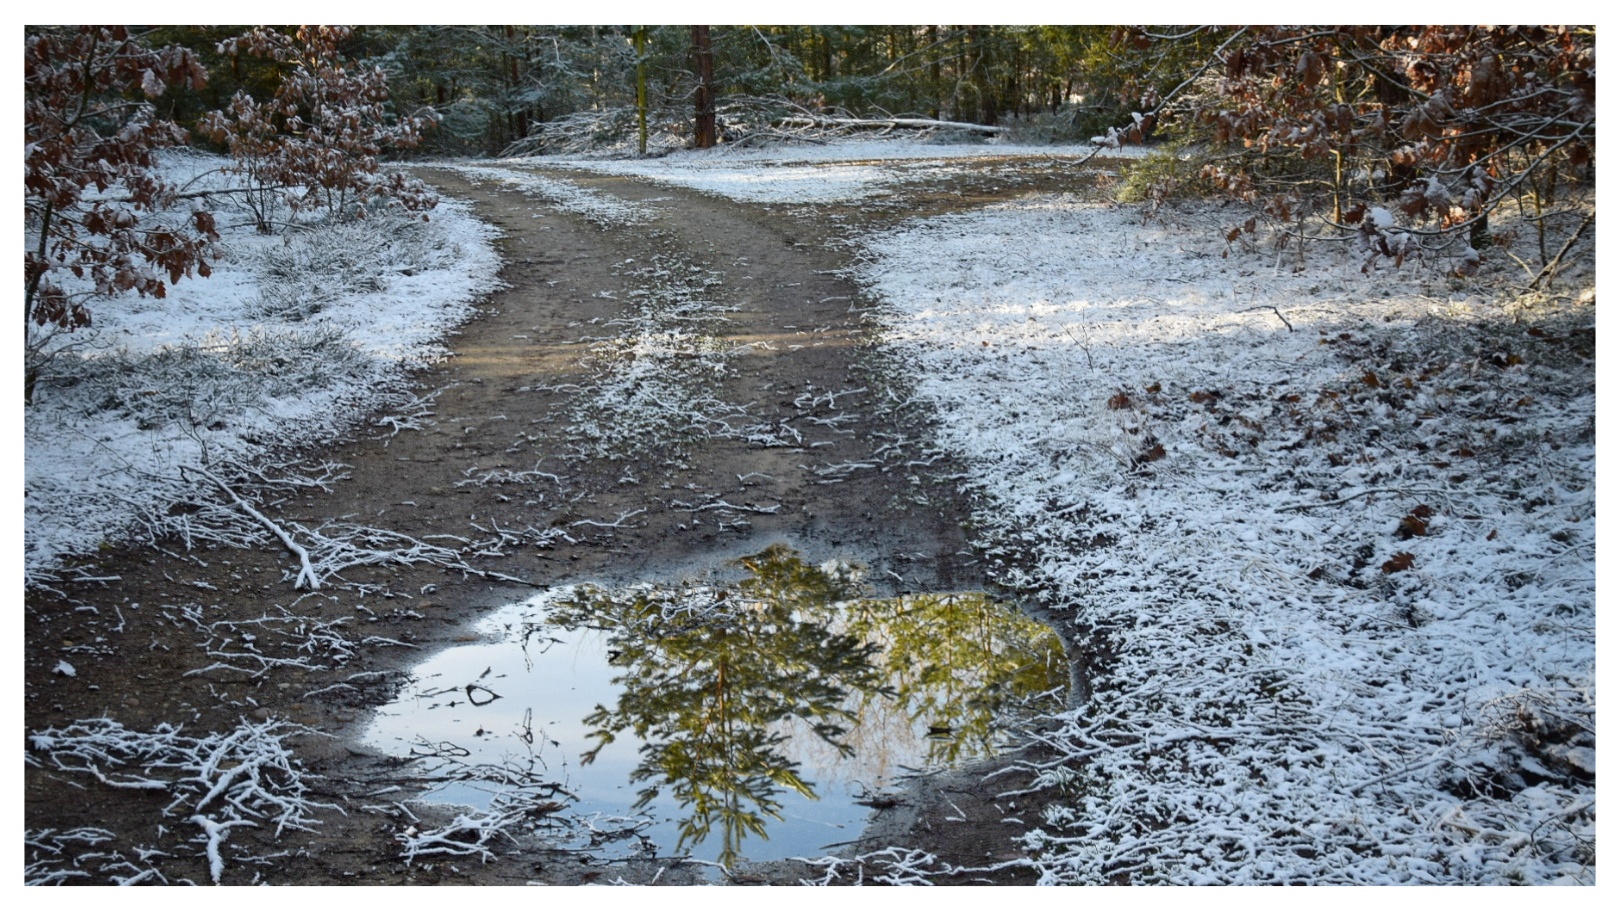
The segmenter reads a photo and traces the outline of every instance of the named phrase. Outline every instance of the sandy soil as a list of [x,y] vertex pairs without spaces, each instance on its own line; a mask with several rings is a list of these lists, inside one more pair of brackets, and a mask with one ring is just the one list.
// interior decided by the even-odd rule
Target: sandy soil
[[[243,718],[284,719],[312,730],[295,741],[300,762],[317,777],[315,798],[338,805],[314,832],[233,831],[225,883],[334,884],[690,882],[703,873],[660,858],[605,864],[587,855],[507,845],[498,860],[404,864],[395,836],[413,821],[403,806],[413,782],[397,760],[360,751],[349,739],[426,653],[466,638],[467,623],[481,612],[527,594],[529,585],[676,577],[784,540],[815,560],[838,556],[866,562],[882,593],[982,588],[986,582],[968,547],[946,463],[906,470],[861,469],[832,484],[816,468],[850,461],[892,467],[915,454],[904,446],[875,453],[898,434],[921,435],[920,417],[880,406],[905,378],[886,377],[869,344],[871,328],[859,289],[842,276],[851,226],[966,206],[1033,189],[1073,188],[1070,176],[1051,166],[1024,167],[1013,180],[989,163],[980,178],[907,190],[907,196],[860,209],[747,206],[618,178],[565,175],[594,189],[635,201],[657,213],[648,225],[606,230],[506,190],[470,184],[448,170],[423,171],[444,192],[473,199],[476,213],[503,229],[506,290],[491,297],[452,343],[456,356],[417,377],[420,393],[438,392],[430,424],[390,436],[368,426],[327,452],[308,454],[349,466],[331,489],[281,501],[269,514],[281,522],[351,521],[412,535],[488,538],[490,529],[567,529],[574,539],[539,548],[519,540],[466,558],[483,576],[419,566],[366,568],[315,594],[296,593],[283,577],[290,558],[282,551],[184,550],[175,542],[110,550],[87,568],[115,580],[26,593],[25,725],[30,732],[102,715],[142,731],[166,722],[196,733],[229,730]],[[753,343],[711,392],[770,422],[805,418],[804,393],[864,391],[836,398],[853,423],[815,425],[803,449],[767,448],[717,436],[676,445],[655,441],[632,459],[568,461],[558,426],[593,323],[620,315],[631,278],[621,264],[661,258],[689,263],[722,275],[714,294],[733,307],[723,340]],[[926,779],[895,805],[875,811],[873,826],[846,854],[898,847],[931,852],[940,882],[1018,882],[1018,871],[985,872],[1017,855],[1012,842],[1035,802],[1005,795],[1026,783],[986,767]],[[165,796],[110,787],[31,764],[25,769],[25,826],[31,830],[93,826],[118,834],[93,850],[135,856],[143,848],[167,851],[155,864],[170,881],[209,881],[194,827],[165,813]],[[356,647],[344,663],[321,670],[278,668],[255,677],[209,667],[207,624],[255,619],[283,609],[296,616],[345,621]],[[745,530],[693,525],[689,504],[715,501],[781,508],[745,514]],[[789,883],[820,872],[778,863],[734,871],[730,882]],[[489,471],[538,469],[557,476],[524,484],[466,484]],[[617,528],[573,523],[609,521],[643,509]],[[64,659],[78,670],[72,677],[55,672]],[[365,644],[365,636],[407,644]],[[863,875],[851,865],[839,882]]]

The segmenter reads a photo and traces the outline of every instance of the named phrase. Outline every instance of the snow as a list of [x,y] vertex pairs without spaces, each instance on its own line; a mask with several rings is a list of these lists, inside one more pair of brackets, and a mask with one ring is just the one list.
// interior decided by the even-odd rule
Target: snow
[[[1595,733],[1595,402],[1591,361],[1536,350],[1540,340],[1593,327],[1593,295],[1527,312],[1429,269],[1365,276],[1347,252],[1311,248],[1302,264],[1224,247],[1224,225],[1198,210],[1143,225],[1139,213],[1089,199],[1040,197],[910,224],[868,242],[863,279],[888,309],[888,340],[940,417],[938,447],[965,461],[982,543],[1001,563],[1000,581],[1069,621],[1101,654],[1090,700],[1062,718],[1046,780],[1076,794],[1026,837],[1046,882],[1148,881],[1246,883],[1590,882],[1595,789],[1541,768],[1536,753],[1586,749],[1536,742],[1548,716],[1568,723],[1547,741]],[[1423,532],[1401,539],[1407,517]]]
[[[1244,217],[1207,208],[1144,214],[1088,197],[1044,196],[922,221],[861,241],[867,260],[859,275],[883,306],[887,342],[939,417],[936,445],[965,465],[979,543],[998,564],[997,581],[1070,624],[1091,673],[1089,693],[1044,736],[1054,756],[1039,772],[1059,794],[1024,838],[1045,883],[1594,883],[1596,502],[1595,277],[1569,277],[1564,295],[1514,298],[1511,256],[1499,255],[1471,282],[1450,277],[1481,265],[1472,247],[1416,260],[1417,246],[1386,209],[1370,215],[1389,251],[1320,244],[1301,251],[1255,238],[1224,239]],[[803,204],[876,200],[916,174],[935,178],[972,163],[940,161],[941,147],[867,149],[849,146],[689,154],[644,161],[542,161],[698,189],[744,202]]]
[[[72,555],[93,552],[101,543],[150,527],[206,479],[185,475],[189,468],[270,463],[301,446],[330,441],[376,408],[396,402],[408,371],[445,356],[444,334],[472,314],[472,301],[496,287],[499,262],[493,246],[494,231],[472,218],[465,203],[445,199],[425,221],[380,215],[354,224],[310,224],[304,229],[266,238],[221,216],[223,252],[212,260],[213,276],[178,281],[163,299],[124,297],[94,307],[95,327],[68,337],[81,379],[73,385],[44,384],[24,417],[24,566],[30,583],[50,579]],[[187,153],[169,162],[177,178],[207,174],[222,161]]]
[[609,160],[559,157],[507,160],[503,165],[517,168],[529,162],[596,173],[633,177],[691,189],[749,203],[832,203],[874,199],[891,195],[894,187],[948,175],[957,169],[975,167],[989,159],[1036,159],[1077,163],[1096,156],[1097,160],[1141,157],[1141,147],[1101,150],[1089,145],[1030,145],[995,141],[952,144],[897,140],[866,140],[832,144],[786,145],[763,148],[721,147],[648,159]]
[[[1035,196],[966,213],[912,221],[863,243],[862,280],[881,304],[885,339],[938,417],[936,446],[963,464],[976,532],[1001,584],[1063,621],[1085,650],[1090,692],[1042,733],[1053,757],[1038,770],[1056,794],[1024,838],[1044,882],[1590,884],[1595,878],[1596,476],[1595,277],[1566,278],[1567,293],[1520,299],[1494,293],[1516,278],[1491,250],[1475,280],[1448,277],[1479,254],[1395,263],[1339,244],[1277,250],[1262,238],[1224,239],[1241,216],[1208,208],[1143,213],[1086,196]],[[282,240],[235,234],[212,279],[180,282],[170,298],[103,305],[87,359],[142,376],[213,376],[201,415],[145,407],[165,390],[106,386],[121,402],[48,389],[26,417],[26,569],[37,579],[165,505],[154,487],[188,465],[261,458],[283,446],[330,437],[380,401],[408,368],[439,356],[442,336],[495,281],[490,233],[447,199],[413,250],[369,249],[422,264],[326,292],[319,283],[276,284],[277,270],[338,276],[331,243],[275,251]],[[1082,156],[1090,151],[885,143],[768,151],[726,150],[632,162],[544,161],[773,204],[873,200],[910,180],[972,165],[962,156]],[[606,224],[635,222],[603,199],[550,177],[522,188]],[[470,177],[527,181],[524,162],[502,162]]]
[[571,183],[492,165],[457,164],[452,169],[474,183],[493,183],[515,189],[548,204],[558,210],[582,215],[594,223],[605,228],[630,226],[643,223],[651,217],[645,208]]
[[[167,810],[190,806],[188,821],[202,829],[211,878],[218,885],[226,869],[221,847],[231,829],[245,826],[270,828],[278,835],[289,829],[312,831],[320,825],[320,811],[338,811],[338,806],[312,799],[306,774],[289,741],[315,732],[279,721],[242,722],[232,731],[195,737],[165,723],[149,731],[135,730],[107,717],[80,721],[30,735],[26,763],[64,776],[85,775],[108,787],[159,793],[171,797]],[[47,829],[26,831],[24,840],[33,850],[25,877],[26,884],[46,884],[64,880],[62,848],[64,841],[100,842],[111,838],[106,830],[77,830],[72,834]],[[117,850],[72,858],[73,865],[94,868],[105,874],[128,869],[135,878],[113,877],[114,881],[134,882],[149,878],[167,881],[149,862],[164,852],[136,849],[140,866]]]

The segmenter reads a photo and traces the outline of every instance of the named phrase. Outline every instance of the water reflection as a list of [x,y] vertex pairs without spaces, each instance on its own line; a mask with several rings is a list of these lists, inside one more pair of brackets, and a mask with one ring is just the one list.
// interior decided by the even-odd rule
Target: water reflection
[[[567,658],[548,647],[556,642],[592,643],[608,668],[578,672],[571,690],[593,676],[594,709],[584,710],[581,736],[559,735],[580,759],[578,794],[601,793],[612,787],[582,781],[597,773],[636,785],[634,810],[673,815],[677,853],[707,843],[704,853],[728,866],[744,853],[745,840],[789,831],[807,800],[843,801],[847,823],[805,819],[816,839],[831,825],[857,825],[865,811],[855,803],[864,792],[884,785],[904,767],[939,767],[995,753],[1010,710],[1043,699],[1040,709],[1060,706],[1067,667],[1053,631],[977,593],[872,598],[859,569],[841,561],[812,566],[790,548],[779,545],[737,561],[727,581],[695,580],[672,586],[572,587],[536,597],[518,623],[505,625],[534,674]],[[560,688],[552,681],[549,693],[532,693],[533,712],[543,713]],[[626,744],[635,748],[635,762],[603,759],[605,751],[621,758]],[[624,812],[622,807],[580,806],[583,811]],[[578,714],[551,729],[558,732],[579,724]],[[579,646],[569,648],[574,664],[584,664]],[[797,808],[783,823],[785,800]]]
[[624,670],[614,678],[619,698],[611,708],[599,705],[585,720],[598,744],[583,757],[586,764],[627,729],[643,743],[632,780],[644,784],[635,809],[644,808],[667,787],[689,815],[679,825],[678,851],[719,831],[721,863],[731,863],[747,834],[765,836],[765,818],[780,818],[780,795],[789,790],[814,798],[814,784],[804,779],[799,763],[789,758],[783,721],[794,718],[845,756],[854,752],[842,740],[858,717],[845,706],[849,693],[878,693],[885,689],[875,657],[880,647],[827,625],[829,606],[854,594],[849,577],[807,565],[782,547],[741,561],[750,574],[725,590],[696,584],[674,589],[584,590],[548,618],[564,627],[593,626],[608,630],[610,663]]

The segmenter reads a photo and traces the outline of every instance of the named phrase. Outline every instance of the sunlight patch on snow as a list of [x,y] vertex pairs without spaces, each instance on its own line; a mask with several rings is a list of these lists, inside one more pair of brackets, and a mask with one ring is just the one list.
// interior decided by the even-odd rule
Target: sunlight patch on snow
[[686,150],[663,157],[624,163],[657,165],[663,163],[676,168],[720,164],[733,165],[754,164],[915,161],[941,159],[1022,158],[1082,158],[1096,153],[1105,158],[1136,158],[1145,155],[1145,149],[1138,147],[1099,150],[1090,144],[1027,144],[999,141],[965,142],[934,142],[895,139],[891,140],[854,140],[799,144],[791,143],[754,147],[719,146],[708,150]]
[[669,167],[659,168],[648,167],[652,162],[593,162],[587,167],[594,172],[652,179],[661,183],[681,186],[743,202],[767,203],[780,202],[818,203],[865,199],[886,194],[888,185],[897,181],[899,176],[876,167],[838,166],[812,167],[773,166],[766,170],[747,164],[732,166],[712,162],[690,169]]
[[562,211],[582,215],[598,226],[606,228],[640,224],[652,217],[648,210],[633,203],[569,183],[510,168],[459,164],[448,167],[475,182],[492,182],[506,185],[547,203]]

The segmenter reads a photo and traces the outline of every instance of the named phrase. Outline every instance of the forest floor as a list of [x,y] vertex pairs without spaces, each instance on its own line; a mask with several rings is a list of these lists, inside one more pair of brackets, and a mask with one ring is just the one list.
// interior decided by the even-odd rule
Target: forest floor
[[[1504,202],[1481,257],[1439,241],[1404,261],[1326,225],[1312,244],[1232,203],[1196,198],[1158,207],[1118,203],[1110,162],[1081,147],[850,143],[608,160],[449,162],[424,170],[447,196],[432,222],[314,223],[272,238],[239,231],[225,252],[233,273],[98,312],[98,345],[77,343],[26,418],[25,783],[26,882],[420,883],[783,883],[1588,884],[1595,881],[1597,473],[1595,211],[1584,186],[1543,217],[1524,196]],[[1069,706],[1039,713],[1020,752],[881,792],[864,834],[816,842],[840,855],[717,868],[625,834],[640,823],[567,812],[532,765],[472,770],[529,801],[481,812],[418,801],[459,743],[418,738],[407,758],[367,745],[368,718],[421,686],[421,660],[485,638],[472,622],[556,585],[690,579],[779,542],[819,561],[858,561],[875,596],[990,589],[1059,631],[1071,662]],[[593,840],[583,848],[546,840],[566,816]],[[708,693],[693,674],[650,702]],[[1393,216],[1374,208],[1369,227],[1404,245]],[[662,602],[684,619],[699,603]]]
[[[129,730],[228,731],[245,720],[301,726],[289,742],[313,785],[308,797],[332,807],[305,831],[232,830],[222,882],[289,884],[487,884],[690,881],[702,874],[660,857],[603,864],[578,852],[496,852],[496,859],[406,863],[400,856],[401,833],[432,823],[409,799],[399,760],[358,748],[353,736],[425,655],[467,639],[469,621],[542,585],[680,576],[784,540],[815,560],[844,556],[870,566],[881,591],[983,588],[944,463],[907,472],[869,469],[909,457],[901,430],[912,417],[890,405],[906,384],[878,363],[862,291],[849,276],[851,230],[876,231],[909,217],[958,210],[1034,191],[1074,191],[1081,179],[1066,164],[1033,162],[1009,174],[992,167],[938,184],[912,183],[877,205],[747,206],[691,191],[605,175],[568,174],[569,181],[642,212],[636,226],[611,228],[453,170],[425,169],[422,175],[499,229],[505,288],[489,297],[450,342],[453,356],[415,376],[415,390],[433,403],[414,429],[354,439],[312,456],[346,465],[343,478],[265,508],[278,525],[358,522],[423,540],[445,535],[491,542],[465,558],[472,573],[421,565],[351,568],[344,584],[299,594],[284,580],[290,557],[284,550],[111,548],[78,568],[98,581],[61,582],[27,592],[24,720],[29,731],[65,731],[81,719],[114,719]],[[625,316],[638,291],[697,275],[693,288],[730,309],[714,337],[733,354],[707,386],[709,411],[796,436],[797,447],[771,446],[740,433],[685,433],[654,427],[593,456],[559,426],[578,406],[598,328]],[[209,862],[187,822],[171,820],[173,793],[103,786],[45,763],[29,763],[24,777],[25,823],[42,851],[57,850],[93,883],[158,869],[167,882],[210,880]],[[931,779],[878,815],[882,824],[847,853],[896,847],[926,851],[947,866],[985,867],[1008,856],[1018,832],[1007,825],[996,795],[1021,784],[1016,775],[987,781],[980,770]],[[266,663],[247,672],[223,659],[232,638],[257,629],[255,655],[308,648],[327,622],[343,661]],[[731,871],[733,883],[794,883],[823,871],[781,863]],[[940,881],[1019,881],[1028,871],[940,876]]]

